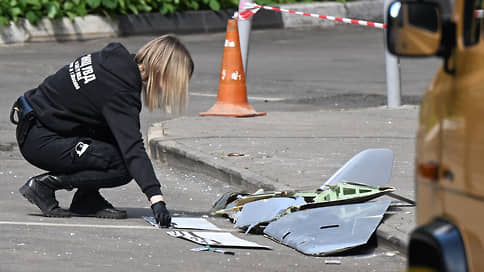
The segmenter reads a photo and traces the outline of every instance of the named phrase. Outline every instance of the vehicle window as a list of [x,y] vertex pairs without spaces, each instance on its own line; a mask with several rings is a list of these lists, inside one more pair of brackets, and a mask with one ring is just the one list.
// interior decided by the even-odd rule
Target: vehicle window
[[464,17],[464,39],[465,45],[470,46],[478,43],[479,41],[482,29],[482,19],[480,15],[475,12],[482,9],[482,0],[467,0],[466,5]]

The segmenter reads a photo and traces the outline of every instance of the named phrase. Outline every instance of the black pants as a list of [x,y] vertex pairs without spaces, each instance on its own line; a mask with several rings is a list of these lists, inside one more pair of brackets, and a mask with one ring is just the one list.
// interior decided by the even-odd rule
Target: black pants
[[87,137],[63,137],[45,127],[37,120],[34,119],[22,144],[19,142],[20,151],[26,160],[35,166],[50,172],[54,175],[62,177],[62,180],[66,182],[75,188],[92,190],[93,189],[116,187],[129,183],[132,178],[129,174],[119,151],[115,144],[102,141]]

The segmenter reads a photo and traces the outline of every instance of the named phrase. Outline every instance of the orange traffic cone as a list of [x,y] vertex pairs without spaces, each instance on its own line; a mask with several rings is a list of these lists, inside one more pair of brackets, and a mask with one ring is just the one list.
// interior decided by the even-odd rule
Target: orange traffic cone
[[256,112],[248,103],[244,71],[242,61],[237,23],[237,20],[233,19],[229,19],[228,22],[223,56],[220,77],[217,99],[215,105],[210,108],[208,112],[200,113],[201,116],[222,116],[245,117],[249,117],[265,115],[265,112]]

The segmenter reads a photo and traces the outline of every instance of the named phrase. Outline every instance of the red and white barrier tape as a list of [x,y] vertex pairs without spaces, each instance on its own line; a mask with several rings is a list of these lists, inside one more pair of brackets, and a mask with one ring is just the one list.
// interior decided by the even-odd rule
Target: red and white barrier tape
[[253,3],[245,3],[245,9],[239,13],[239,18],[247,20],[261,9],[271,10],[274,11],[288,13],[305,16],[341,22],[349,24],[354,24],[364,26],[366,26],[383,29],[386,28],[386,24],[372,22],[368,21],[351,19],[316,14],[285,9],[267,6],[258,5]]
[[257,8],[248,8],[250,9],[245,9],[234,15],[234,18],[239,18],[243,20],[247,20],[251,18],[254,15],[261,9]]
[[[322,15],[316,14],[285,9],[267,6],[258,5],[253,3],[241,2],[241,6],[245,6],[245,9],[233,16],[245,20],[250,19],[254,15],[261,9],[263,9],[293,14],[323,19],[357,25],[373,27],[383,29],[387,27],[386,24],[371,22],[372,21],[357,20],[353,19]],[[484,18],[484,9],[474,10],[474,17],[480,19]]]

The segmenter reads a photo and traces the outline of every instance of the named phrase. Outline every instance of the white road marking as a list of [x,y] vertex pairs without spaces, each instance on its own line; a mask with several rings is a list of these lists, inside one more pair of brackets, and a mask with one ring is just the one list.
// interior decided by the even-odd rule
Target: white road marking
[[59,227],[85,228],[96,228],[119,229],[143,229],[158,230],[152,226],[143,226],[121,225],[104,225],[82,224],[70,224],[56,223],[34,222],[24,222],[4,221],[0,221],[0,225],[15,225],[36,226]]
[[[140,229],[158,230],[160,229],[152,226],[147,226],[125,225],[105,225],[83,224],[74,224],[58,223],[36,222],[27,222],[5,221],[0,221],[0,225],[15,225],[28,226],[51,227],[58,227],[81,228],[92,228],[115,229]],[[239,232],[239,229],[220,229],[217,231],[232,232]],[[165,230],[169,230],[173,228],[168,228]]]
[[[266,101],[273,102],[282,101],[286,99],[284,98],[280,98],[262,97],[250,96],[249,95],[248,100],[261,101]],[[194,96],[211,97],[217,97],[217,94],[210,94],[204,93],[190,92],[190,95]]]

